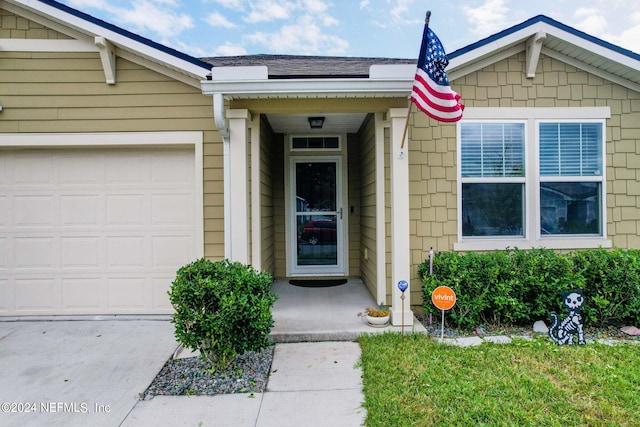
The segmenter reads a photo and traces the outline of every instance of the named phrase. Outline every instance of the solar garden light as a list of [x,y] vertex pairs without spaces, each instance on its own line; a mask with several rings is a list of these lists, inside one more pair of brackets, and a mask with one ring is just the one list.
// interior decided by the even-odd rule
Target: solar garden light
[[401,332],[402,330],[402,340],[404,336],[404,315],[405,309],[404,305],[405,297],[405,292],[408,288],[408,283],[404,280],[402,280],[398,282],[398,287],[399,289],[402,293],[400,299],[401,297],[402,303],[402,327]]

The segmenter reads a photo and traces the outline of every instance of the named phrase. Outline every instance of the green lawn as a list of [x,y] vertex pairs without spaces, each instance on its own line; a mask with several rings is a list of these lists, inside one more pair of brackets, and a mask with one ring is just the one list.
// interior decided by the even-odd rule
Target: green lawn
[[583,346],[557,346],[544,337],[530,341],[516,340],[511,344],[497,344],[485,343],[478,347],[463,348],[441,344],[428,337],[420,335],[405,336],[403,341],[399,334],[368,335],[361,338],[365,406],[367,410],[366,426],[628,426],[640,426],[640,345],[624,344],[613,346],[590,344]]

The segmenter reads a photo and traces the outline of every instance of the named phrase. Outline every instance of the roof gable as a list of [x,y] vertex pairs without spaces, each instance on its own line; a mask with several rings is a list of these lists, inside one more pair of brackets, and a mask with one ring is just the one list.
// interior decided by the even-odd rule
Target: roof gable
[[542,15],[540,15],[448,54],[450,62],[447,72],[451,81],[523,51],[527,51],[527,61],[531,63],[528,71],[529,77],[533,77],[539,53],[543,54],[636,91],[640,92],[640,54],[622,48]]
[[[38,23],[66,35],[99,51],[104,58],[120,56],[126,59],[196,86],[210,74],[211,66],[204,61],[158,43],[77,10],[53,0],[0,0],[0,7],[12,13]],[[105,48],[109,53],[104,54]]]

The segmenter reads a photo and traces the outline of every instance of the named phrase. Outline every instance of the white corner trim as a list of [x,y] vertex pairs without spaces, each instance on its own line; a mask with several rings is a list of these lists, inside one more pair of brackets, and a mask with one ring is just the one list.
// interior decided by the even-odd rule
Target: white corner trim
[[107,85],[108,84],[116,84],[116,63],[115,48],[112,43],[105,39],[104,37],[96,36],[94,40],[95,44],[98,47]]

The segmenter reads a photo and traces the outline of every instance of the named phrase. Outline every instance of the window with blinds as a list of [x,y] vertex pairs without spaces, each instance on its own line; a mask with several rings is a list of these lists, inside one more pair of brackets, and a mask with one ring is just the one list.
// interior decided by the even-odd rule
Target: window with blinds
[[547,235],[602,235],[602,223],[603,149],[603,122],[540,122],[538,126],[539,142],[539,164],[540,174],[539,197],[540,232],[542,236]]
[[566,123],[540,123],[539,128],[540,176],[602,176],[602,123]]
[[461,169],[462,177],[503,177],[524,176],[524,151],[525,131],[524,123],[463,123],[461,129]]
[[493,236],[523,236],[525,219],[525,124],[521,122],[465,122],[460,125],[461,146],[460,155],[462,186],[462,235],[466,237]]

